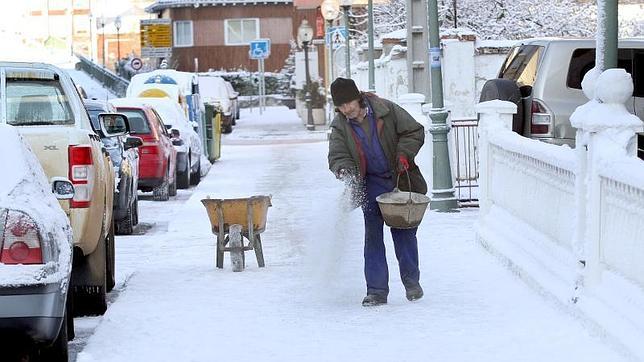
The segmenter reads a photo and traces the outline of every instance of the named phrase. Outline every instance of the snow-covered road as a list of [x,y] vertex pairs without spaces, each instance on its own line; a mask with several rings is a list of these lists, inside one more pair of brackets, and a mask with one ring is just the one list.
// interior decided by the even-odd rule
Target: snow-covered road
[[[405,299],[389,235],[387,239],[391,290],[387,306],[364,309],[360,303],[365,292],[362,270],[363,223],[359,209],[345,214],[338,205],[343,186],[327,170],[325,132],[307,133],[294,112],[285,108],[270,108],[262,117],[244,110],[233,133],[225,136],[222,157],[198,187],[179,193],[178,199],[165,203],[141,201],[141,218],[146,234],[116,238],[118,286],[104,317],[76,319],[79,340],[72,342],[77,361],[517,361],[618,361],[623,358],[583,327],[581,323],[549,303],[515,277],[474,241],[473,226],[478,213],[474,208],[446,214],[428,212],[419,230],[421,278],[426,297],[412,304]],[[258,194],[272,194],[266,231],[262,235],[266,268],[258,268],[252,252],[247,253],[247,270],[233,274],[226,253],[224,270],[214,268],[215,240],[201,199],[207,196],[215,198],[247,197]]]

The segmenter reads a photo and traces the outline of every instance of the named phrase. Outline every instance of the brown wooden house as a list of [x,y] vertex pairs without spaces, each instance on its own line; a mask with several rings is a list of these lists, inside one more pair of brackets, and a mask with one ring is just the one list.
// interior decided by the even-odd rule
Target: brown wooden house
[[[297,30],[303,19],[307,19],[311,25],[315,25],[320,14],[318,9],[298,10],[291,0],[271,0],[259,1],[237,0],[159,0],[145,9],[150,13],[155,13],[158,17],[171,19],[173,24],[173,43],[171,65],[178,70],[193,71],[198,63],[198,71],[217,70],[223,69],[231,71],[241,69],[252,71],[258,70],[258,62],[249,58],[249,41],[261,38],[271,39],[271,54],[265,61],[265,71],[274,72],[282,69],[291,49],[291,42],[297,38]],[[324,74],[324,46],[318,46],[318,62],[320,74]],[[323,39],[323,34],[316,33],[316,38]]]

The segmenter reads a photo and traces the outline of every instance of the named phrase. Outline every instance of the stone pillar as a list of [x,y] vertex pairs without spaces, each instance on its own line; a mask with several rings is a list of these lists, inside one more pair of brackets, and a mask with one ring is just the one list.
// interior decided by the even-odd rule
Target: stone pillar
[[487,214],[491,206],[489,198],[489,177],[491,173],[489,158],[489,136],[501,132],[512,132],[512,122],[513,116],[517,111],[517,106],[512,102],[497,100],[493,100],[480,103],[476,106],[476,110],[480,117],[478,129],[479,137],[479,197],[480,213],[481,217]]
[[410,93],[420,93],[426,95],[426,101],[430,100],[429,80],[430,76],[428,67],[429,51],[428,22],[428,11],[426,1],[420,0],[406,0],[407,18],[407,65],[408,89]]
[[583,91],[591,101],[577,108],[571,116],[571,125],[577,128],[576,145],[579,166],[576,196],[578,211],[577,216],[578,220],[573,240],[580,264],[584,266],[582,273],[583,284],[592,284],[599,283],[601,279],[601,227],[601,187],[599,171],[604,166],[611,163],[617,158],[636,154],[636,132],[643,130],[641,120],[628,112],[625,103],[630,100],[633,92],[633,84],[631,76],[622,69],[609,69],[601,73],[592,70],[586,74],[582,83]]

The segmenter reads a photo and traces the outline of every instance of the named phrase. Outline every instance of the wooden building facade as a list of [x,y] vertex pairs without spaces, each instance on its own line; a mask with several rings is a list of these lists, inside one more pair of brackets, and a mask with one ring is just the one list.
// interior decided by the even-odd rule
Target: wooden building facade
[[[156,13],[158,17],[171,19],[173,24],[172,67],[182,71],[206,71],[210,69],[231,71],[240,70],[254,71],[258,70],[258,61],[249,58],[249,41],[261,38],[271,39],[271,54],[265,61],[265,72],[276,72],[282,69],[291,50],[291,44],[297,37],[297,31],[303,19],[307,19],[310,25],[315,26],[320,11],[316,9],[297,10],[291,0],[271,1],[199,1],[198,6],[191,5],[189,1],[159,1],[147,8],[148,12]],[[324,74],[324,45],[318,45],[318,58],[319,74]]]

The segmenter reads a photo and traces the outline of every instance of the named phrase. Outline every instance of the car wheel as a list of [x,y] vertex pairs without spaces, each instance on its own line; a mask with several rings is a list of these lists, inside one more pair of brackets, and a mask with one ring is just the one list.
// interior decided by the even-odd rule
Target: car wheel
[[169,186],[169,196],[176,196],[177,194],[177,176],[175,172],[175,176],[172,182]]
[[61,324],[61,326],[56,339],[52,345],[45,347],[40,350],[40,361],[64,362],[68,362],[68,317],[66,313]]
[[131,205],[128,209],[126,215],[123,219],[116,221],[116,233],[119,235],[131,235],[133,231],[134,221],[134,217],[132,209],[134,205]]
[[181,189],[185,189],[189,188],[190,184],[190,166],[191,160],[189,159],[185,167],[185,169],[180,172],[177,173],[177,188]]
[[156,201],[167,201],[169,198],[169,186],[168,177],[167,174],[164,180],[161,185],[159,185],[153,188],[153,200]]
[[108,239],[113,245],[114,235],[114,229],[112,226],[106,237],[100,240],[95,251],[93,253],[83,257],[77,261],[74,255],[74,269],[80,274],[91,273],[91,270],[95,268],[102,271],[102,275],[98,285],[93,284],[87,285],[75,285],[73,289],[74,316],[97,315],[103,315],[107,308],[106,296],[108,276],[108,268],[114,268],[108,261],[108,243]]
[[194,173],[190,175],[190,184],[193,185],[197,185],[200,183],[201,177],[201,172],[200,161],[198,161],[197,171]]
[[[106,292],[112,291],[115,285],[115,246],[114,229],[113,224],[106,241]],[[131,220],[131,210],[129,210],[128,212]],[[131,235],[131,229],[130,232]]]
[[489,79],[484,85],[481,92],[480,102],[495,100],[509,101],[517,105],[517,112],[513,117],[512,130],[517,133],[523,135],[525,126],[524,123],[522,95],[518,85],[515,81],[507,79]]

